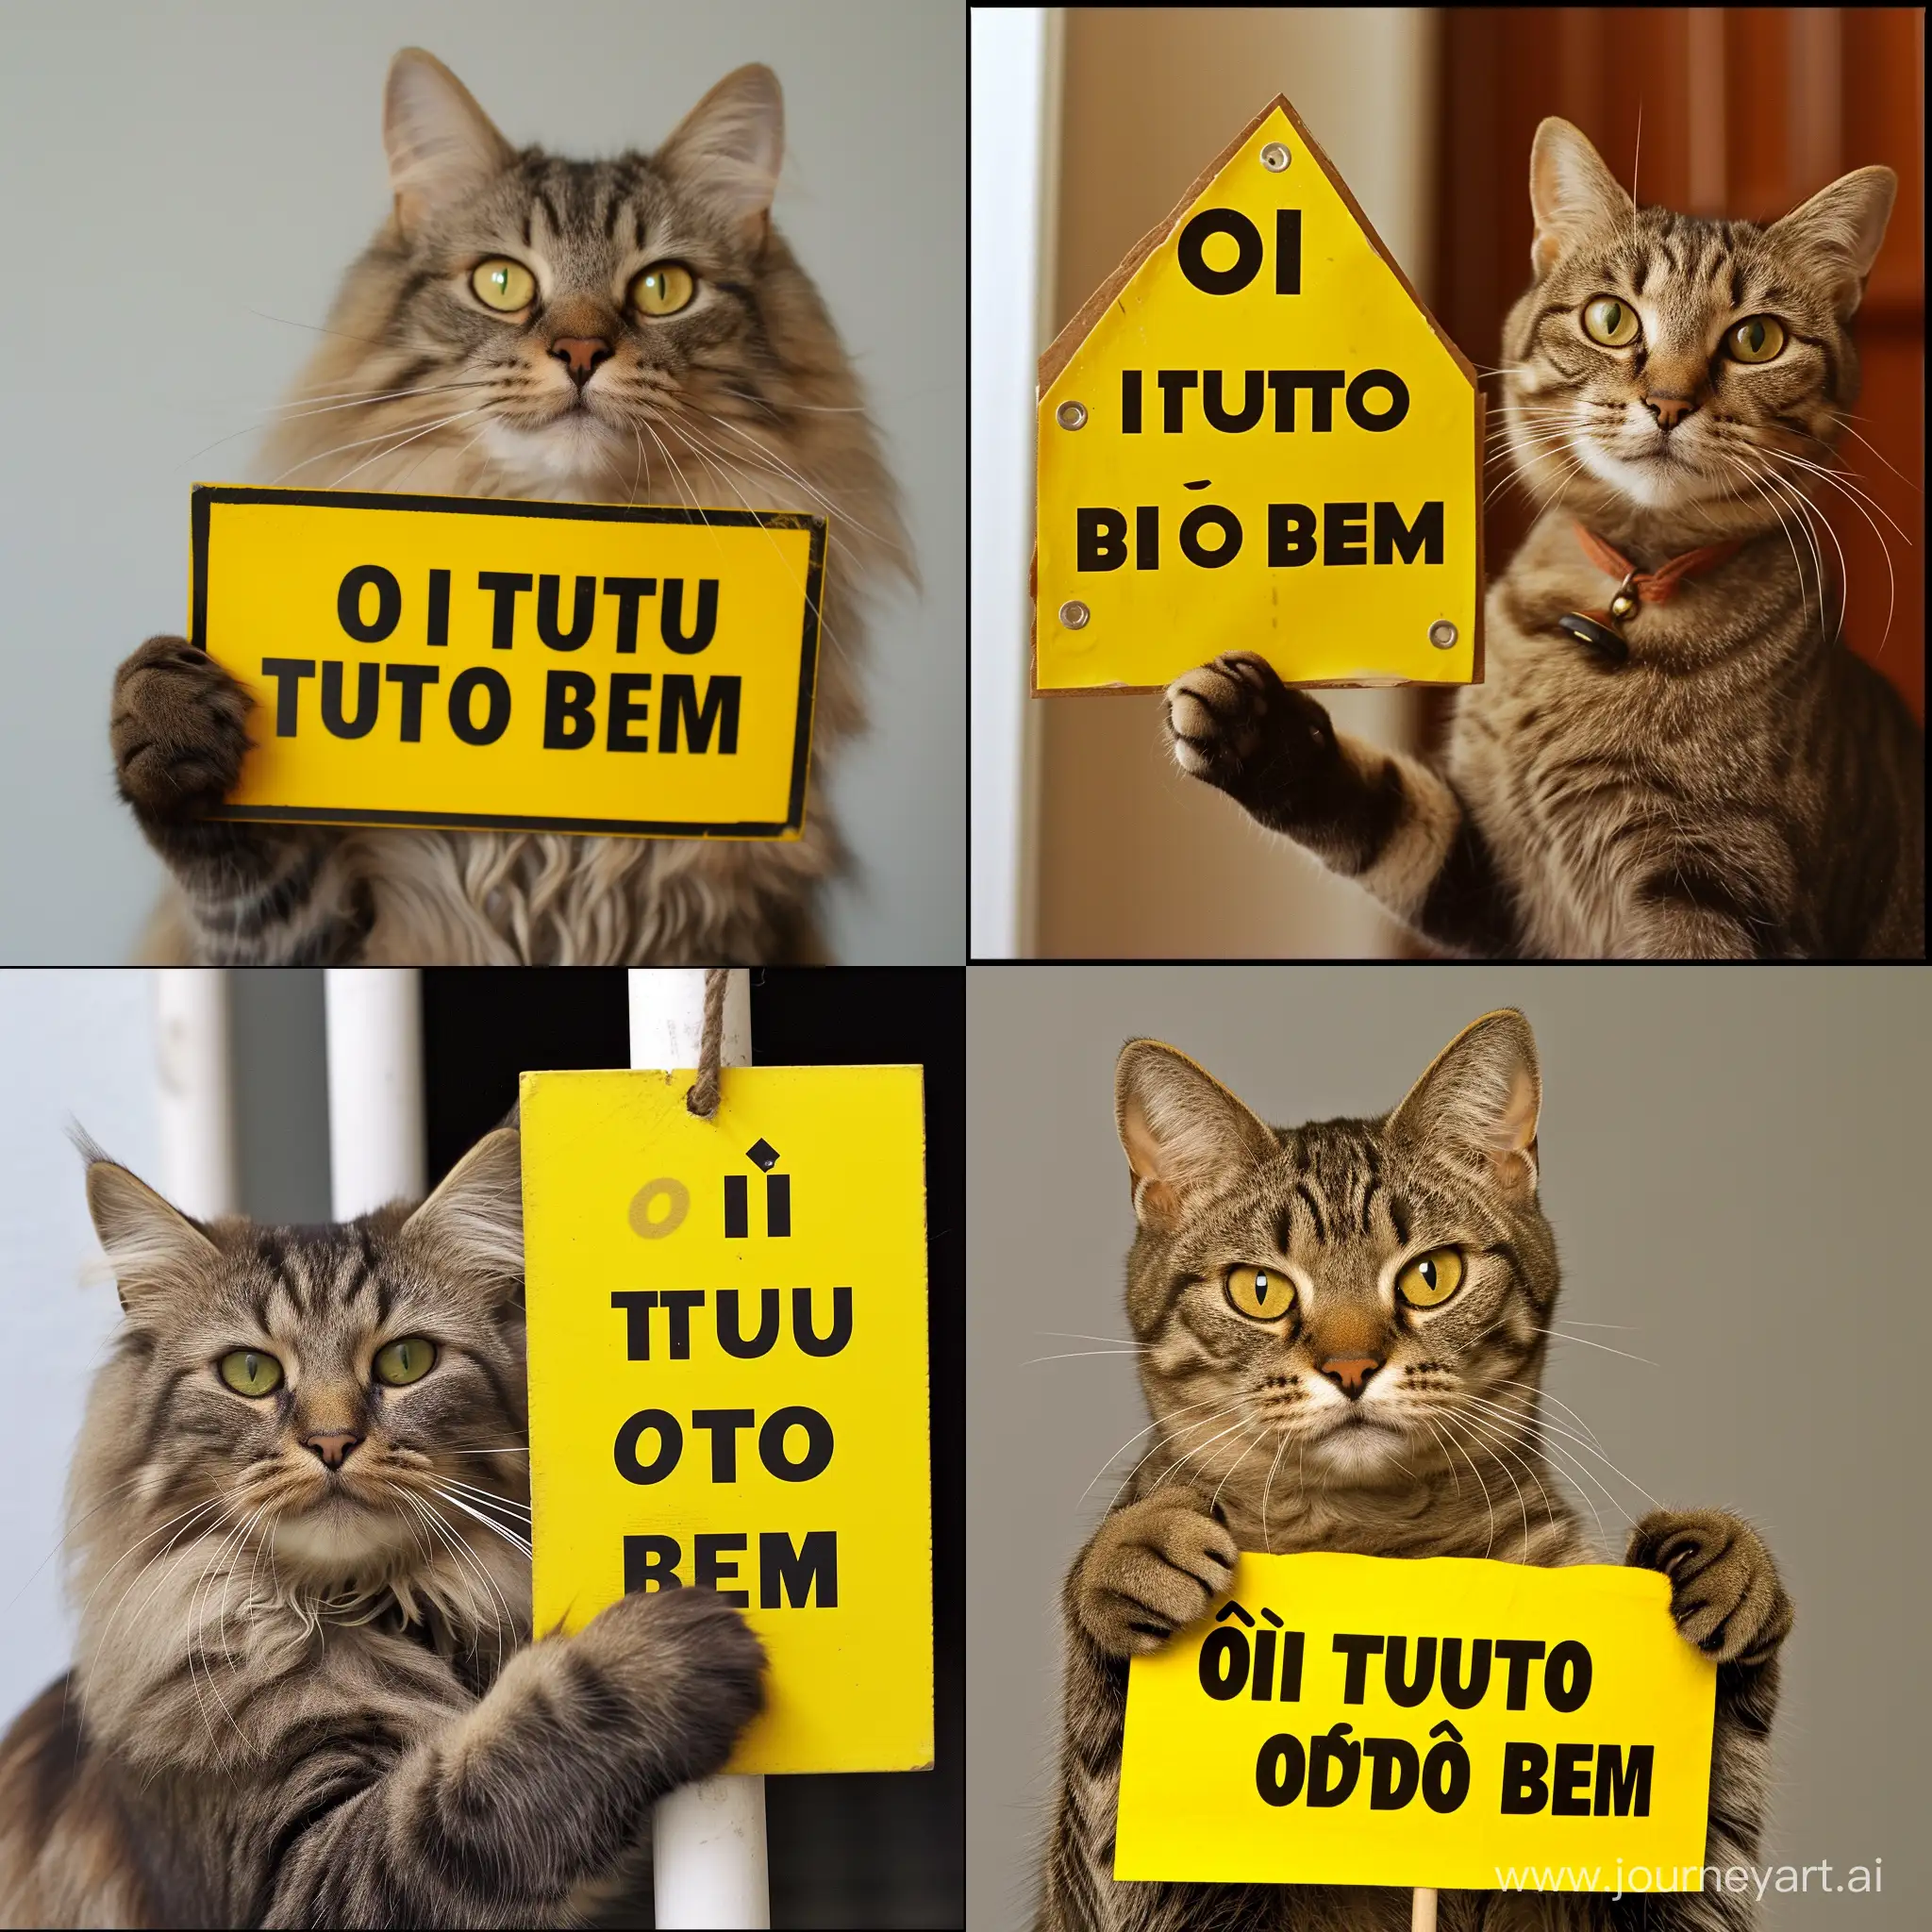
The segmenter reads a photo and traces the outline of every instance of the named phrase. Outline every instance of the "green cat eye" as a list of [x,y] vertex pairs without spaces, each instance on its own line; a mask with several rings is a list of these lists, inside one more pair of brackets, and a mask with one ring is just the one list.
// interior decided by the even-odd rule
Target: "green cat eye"
[[1444,1247],[1424,1254],[1406,1263],[1396,1279],[1396,1292],[1406,1302],[1415,1307],[1430,1307],[1445,1302],[1461,1284],[1465,1272],[1463,1257],[1458,1249]]
[[1588,304],[1583,312],[1583,326],[1591,339],[1607,347],[1629,346],[1639,335],[1639,322],[1635,309],[1618,298],[1599,297]]
[[225,1384],[236,1392],[251,1398],[264,1397],[279,1387],[283,1379],[283,1370],[278,1360],[271,1355],[254,1349],[238,1349],[225,1356],[219,1363],[219,1372]]
[[1780,323],[1771,316],[1756,316],[1735,325],[1725,334],[1725,346],[1732,358],[1746,363],[1764,363],[1775,358],[1786,344],[1786,334]]
[[1227,1270],[1224,1288],[1230,1305],[1240,1313],[1252,1319],[1273,1322],[1287,1314],[1294,1302],[1294,1284],[1283,1274],[1241,1264]]
[[683,309],[694,298],[694,280],[688,269],[676,262],[657,263],[643,271],[631,285],[630,301],[641,313],[651,316],[666,316]]
[[535,278],[527,268],[509,258],[492,258],[480,264],[471,275],[471,288],[486,307],[500,312],[513,312],[526,307],[536,292]]
[[434,1364],[436,1354],[435,1346],[425,1338],[408,1337],[388,1343],[375,1355],[374,1371],[378,1380],[391,1386],[406,1386],[421,1379]]

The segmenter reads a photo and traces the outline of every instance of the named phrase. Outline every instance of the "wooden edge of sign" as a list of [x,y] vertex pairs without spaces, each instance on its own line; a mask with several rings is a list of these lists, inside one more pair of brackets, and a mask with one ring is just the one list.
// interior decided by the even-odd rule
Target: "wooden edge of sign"
[[[1420,687],[1443,690],[1485,682],[1486,562],[1482,508],[1487,402],[1476,369],[1442,327],[1385,243],[1332,162],[1284,95],[1277,92],[1190,184],[1166,218],[1145,232],[1058,334],[1039,358],[1035,434],[1040,402],[1141,266],[1181,222],[1186,212],[1278,108],[1411,302],[1469,382],[1475,400],[1476,597],[1474,610],[1472,675],[1468,680],[1403,679],[1396,687],[1357,686],[1317,680],[1292,688],[1336,689]],[[1028,696],[1033,698],[1102,693],[1137,694],[1165,691],[1166,686],[1099,685],[1041,687],[1039,680],[1038,540],[1029,559],[1029,603]]]

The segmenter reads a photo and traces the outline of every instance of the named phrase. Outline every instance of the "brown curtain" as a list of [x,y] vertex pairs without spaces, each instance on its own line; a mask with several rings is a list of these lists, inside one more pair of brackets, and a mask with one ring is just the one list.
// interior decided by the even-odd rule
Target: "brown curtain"
[[[1867,8],[1447,8],[1442,20],[1435,313],[1473,360],[1489,369],[1500,360],[1500,324],[1527,279],[1532,225],[1527,195],[1528,153],[1538,122],[1554,113],[1580,126],[1627,188],[1636,160],[1638,199],[1699,214],[1772,221],[1852,167],[1884,162],[1900,175],[1899,196],[1856,325],[1863,367],[1864,393],[1840,453],[1848,485],[1870,500],[1862,509],[1830,484],[1814,494],[1842,546],[1846,642],[1891,678],[1924,720],[1923,432],[1923,10]],[[1535,516],[1521,489],[1495,488],[1485,529],[1491,574],[1503,568]],[[1888,625],[1888,553],[1897,598]],[[1491,463],[1488,487],[1503,482],[1503,466]]]

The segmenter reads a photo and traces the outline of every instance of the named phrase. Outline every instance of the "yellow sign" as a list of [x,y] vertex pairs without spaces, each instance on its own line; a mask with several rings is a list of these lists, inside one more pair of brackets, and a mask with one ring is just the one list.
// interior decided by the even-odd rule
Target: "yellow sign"
[[742,1607],[768,1649],[767,1708],[742,1739],[728,1770],[750,1773],[907,1770],[932,1762],[932,1625],[922,1069],[879,1067],[726,1069],[712,1121],[686,1110],[691,1073],[532,1073],[521,1080],[536,1627],[577,1629],[625,1591],[709,1586]]
[[1463,683],[1481,680],[1483,403],[1473,368],[1441,330],[1288,102],[1277,96],[1065,327],[1041,359],[1038,421],[1038,512],[1034,690],[1153,690],[1227,649],[1256,650],[1291,684]]
[[310,823],[466,826],[642,836],[795,839],[804,820],[825,535],[824,520],[793,512],[585,505],[200,485],[193,490],[191,641],[225,664],[257,701],[241,781],[217,816]]
[[1480,1890],[1690,1890],[1702,1889],[1716,1670],[1673,1625],[1668,1580],[1657,1572],[1605,1566],[1551,1569],[1457,1558],[1400,1560],[1334,1554],[1240,1557],[1233,1592],[1204,1624],[1130,1668],[1114,1875],[1121,1879],[1375,1885]]

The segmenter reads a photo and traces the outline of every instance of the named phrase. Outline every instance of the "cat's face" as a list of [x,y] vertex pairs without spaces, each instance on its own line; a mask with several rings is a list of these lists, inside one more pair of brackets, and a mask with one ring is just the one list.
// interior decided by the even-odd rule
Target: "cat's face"
[[1447,1048],[1399,1108],[1387,1117],[1271,1129],[1192,1062],[1155,1041],[1131,1041],[1119,1063],[1116,1102],[1141,1228],[1130,1259],[1128,1305],[1148,1403],[1173,1443],[1180,1479],[1244,1500],[1318,1484],[1340,1487],[1408,1483],[1422,1465],[1455,1467],[1457,1442],[1483,1452],[1517,1435],[1536,1378],[1558,1277],[1553,1239],[1536,1200],[1537,1068],[1532,1036],[1521,1014],[1502,1011],[1475,1024]]
[[1858,364],[1848,326],[1885,229],[1896,183],[1890,170],[1870,167],[1841,178],[1771,227],[1636,208],[1585,138],[1567,122],[1544,121],[1531,158],[1535,279],[1504,327],[1506,439],[1514,463],[1539,504],[1560,503],[1583,512],[1618,505],[1713,527],[1749,529],[1787,520],[1839,438],[1858,390]]
[[519,1502],[525,1491],[521,1261],[517,1135],[507,1129],[480,1142],[434,1197],[412,1214],[391,1208],[346,1224],[297,1230],[234,1220],[191,1223],[125,1170],[101,1158],[89,1166],[89,1202],[127,1316],[110,1370],[124,1420],[117,1446],[137,1511],[175,1522],[182,1537],[214,1535],[260,1550],[267,1577],[323,1592],[376,1585],[437,1560],[490,1494]]

